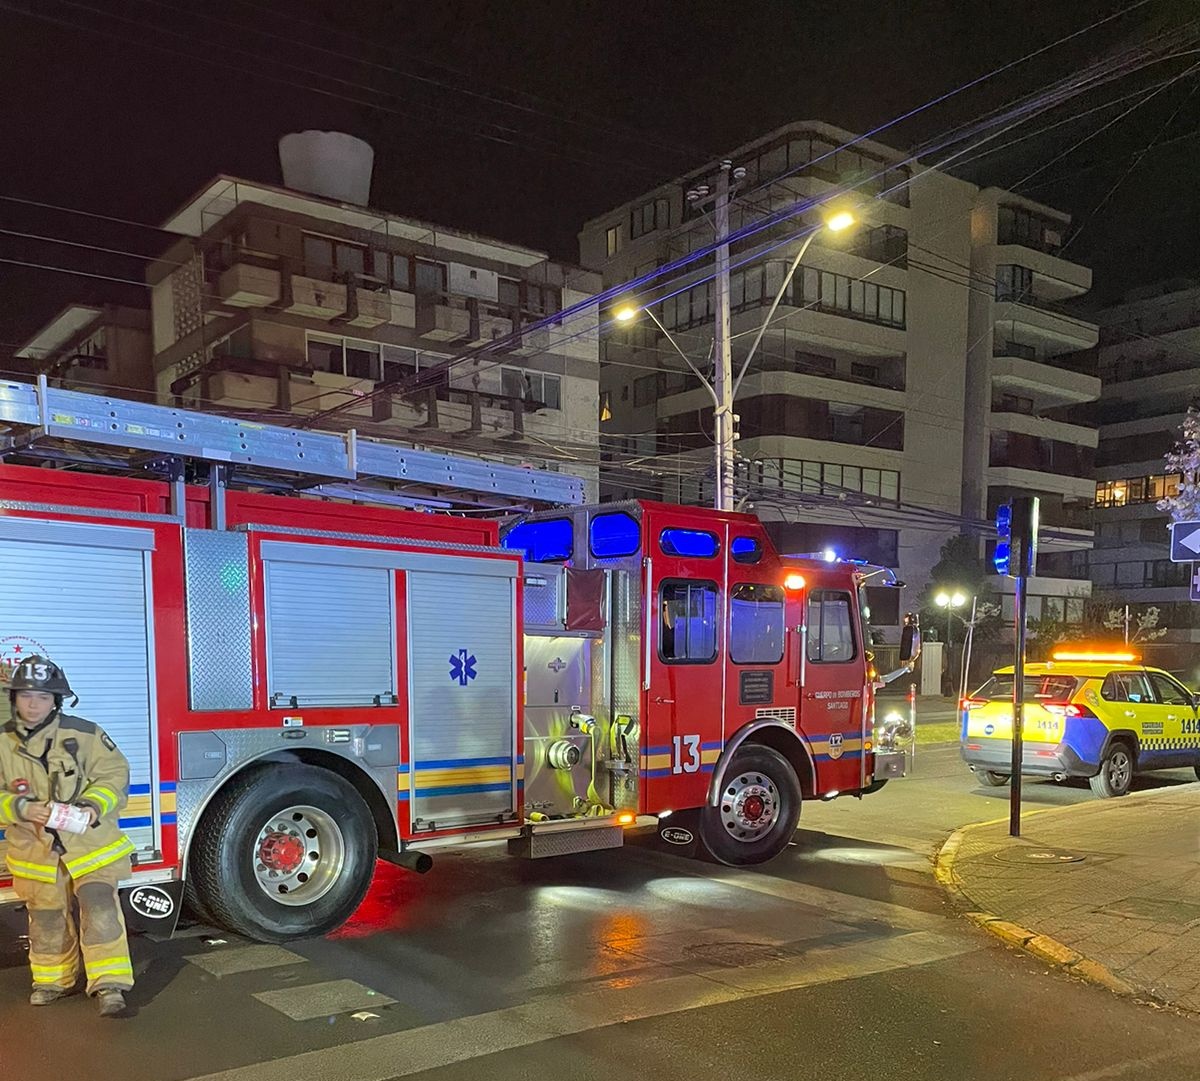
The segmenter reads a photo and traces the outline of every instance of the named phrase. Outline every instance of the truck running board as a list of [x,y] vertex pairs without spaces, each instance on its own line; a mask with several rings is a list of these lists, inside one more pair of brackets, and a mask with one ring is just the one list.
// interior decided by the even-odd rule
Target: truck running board
[[509,854],[529,859],[535,859],[622,847],[624,842],[624,828],[602,819],[596,824],[583,824],[587,820],[548,823],[541,826],[535,825],[526,826],[522,836],[510,839],[508,843]]

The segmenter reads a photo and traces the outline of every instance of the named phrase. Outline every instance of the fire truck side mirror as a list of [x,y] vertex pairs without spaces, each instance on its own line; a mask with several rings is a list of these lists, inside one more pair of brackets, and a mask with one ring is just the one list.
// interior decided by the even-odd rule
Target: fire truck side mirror
[[905,615],[903,628],[901,633],[899,659],[903,662],[907,662],[913,659],[919,651],[919,630],[915,614],[910,613]]

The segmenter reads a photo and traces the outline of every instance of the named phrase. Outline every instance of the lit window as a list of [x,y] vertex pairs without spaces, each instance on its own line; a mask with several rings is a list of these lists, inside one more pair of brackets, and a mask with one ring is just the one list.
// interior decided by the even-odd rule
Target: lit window
[[720,548],[717,535],[705,531],[676,528],[666,528],[660,535],[660,547],[664,553],[682,557],[711,558],[715,556]]
[[571,558],[573,551],[573,524],[570,519],[558,518],[546,520],[522,522],[512,528],[503,538],[502,544],[505,549],[521,552],[525,559],[534,562],[562,562]]

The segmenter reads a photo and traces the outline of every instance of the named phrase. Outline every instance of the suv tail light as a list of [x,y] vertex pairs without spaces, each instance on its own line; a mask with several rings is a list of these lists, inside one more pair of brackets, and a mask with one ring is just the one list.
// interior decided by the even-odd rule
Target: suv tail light
[[1075,718],[1094,718],[1095,714],[1085,706],[1069,702],[1042,702],[1043,707],[1048,711],[1060,716]]

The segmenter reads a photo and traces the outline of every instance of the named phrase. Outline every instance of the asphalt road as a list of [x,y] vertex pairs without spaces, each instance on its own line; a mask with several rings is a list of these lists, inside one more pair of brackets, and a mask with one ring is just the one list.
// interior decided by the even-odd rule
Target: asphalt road
[[[136,941],[135,1017],[103,1023],[82,997],[37,1012],[26,1005],[28,975],[19,941],[20,913],[0,914],[0,1077],[34,1081],[76,1077],[97,1081],[391,1081],[402,1077],[447,1081],[669,1079],[830,1077],[990,1081],[1193,1081],[1200,1052],[1200,1024],[1139,1005],[1058,974],[1004,947],[954,914],[932,880],[930,856],[956,825],[1006,815],[1007,790],[978,788],[950,748],[921,750],[915,775],[866,799],[806,805],[796,843],[764,870],[730,870],[643,847],[529,863],[511,859],[498,844],[442,855],[425,878],[385,866],[359,916],[336,937],[279,947],[254,945],[198,927],[169,942]],[[1027,807],[1052,806],[1093,799],[1087,787],[1031,782],[1026,785]],[[1150,775],[1141,784],[1182,783],[1182,773]]]

